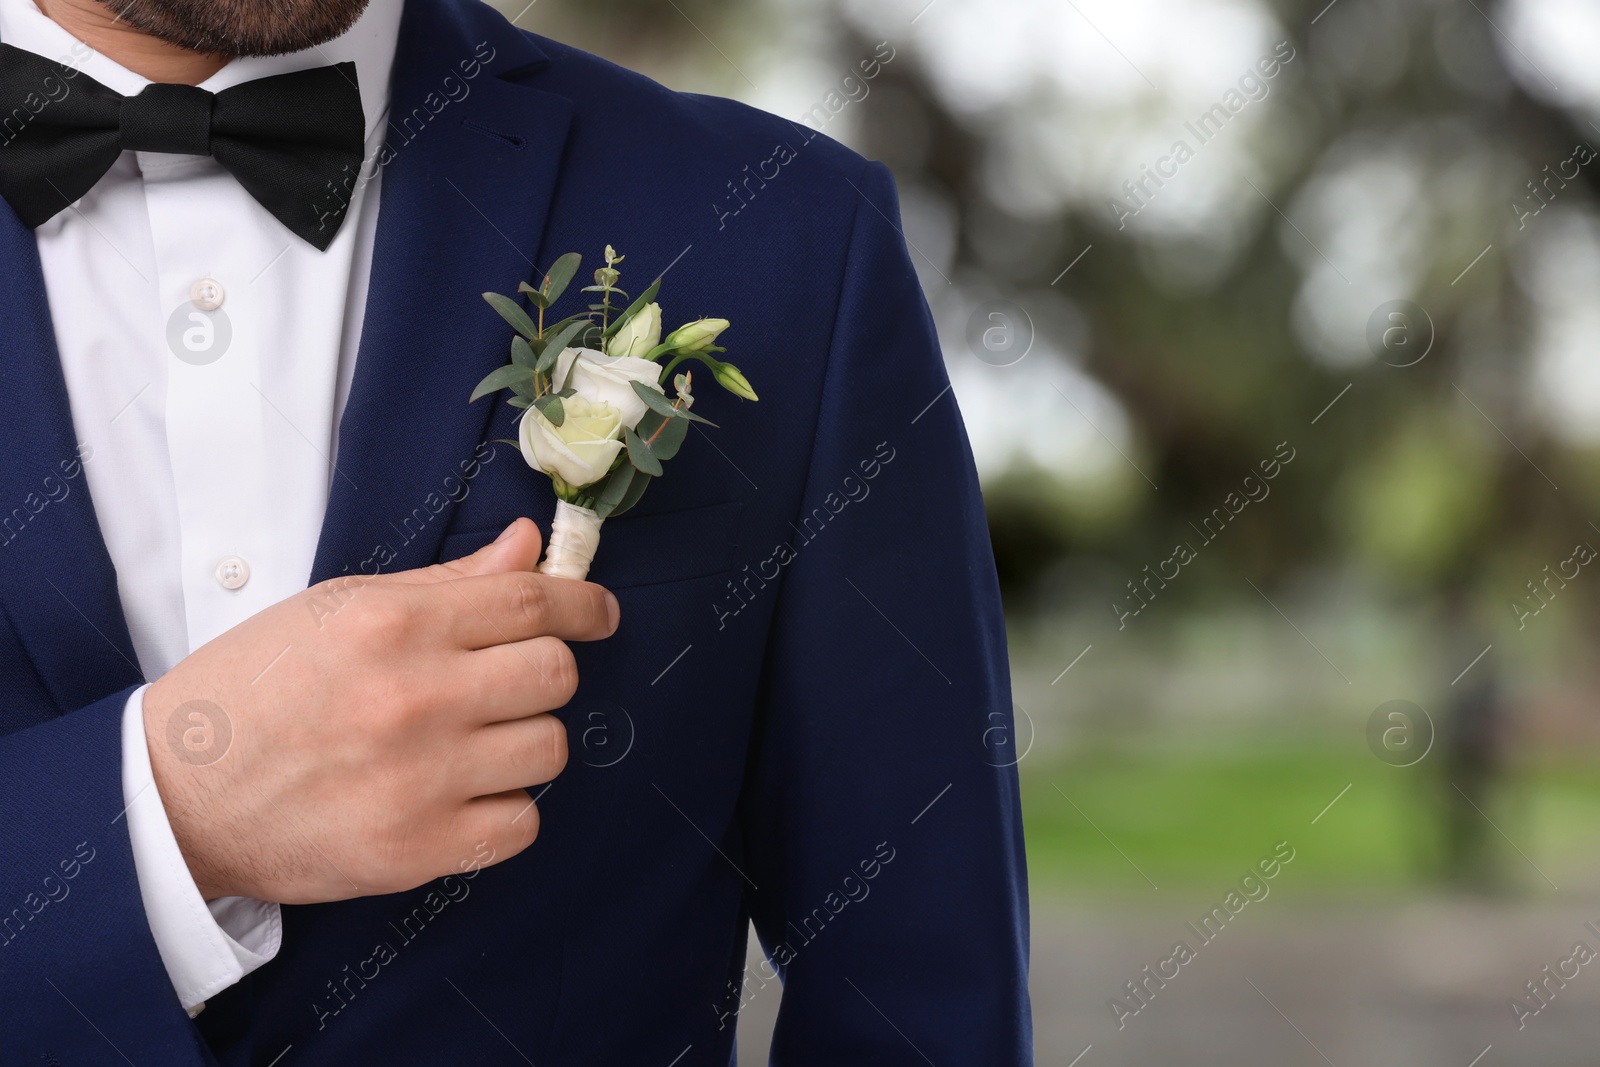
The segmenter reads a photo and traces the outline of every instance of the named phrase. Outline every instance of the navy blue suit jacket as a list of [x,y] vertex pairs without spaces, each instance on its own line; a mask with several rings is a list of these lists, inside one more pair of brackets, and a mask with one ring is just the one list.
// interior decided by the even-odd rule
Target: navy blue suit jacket
[[[563,252],[619,246],[636,285],[669,267],[664,303],[672,322],[715,313],[735,322],[723,340],[763,398],[751,404],[702,385],[703,406],[721,429],[695,433],[635,511],[608,523],[592,579],[616,590],[623,624],[611,640],[576,647],[582,685],[566,710],[571,763],[539,797],[541,836],[517,858],[401,894],[285,908],[282,953],[190,1021],[176,1000],[145,921],[121,809],[119,715],[140,676],[80,462],[32,233],[0,206],[0,366],[5,402],[0,488],[0,1063],[81,1065],[618,1064],[727,1065],[740,1005],[782,995],[775,1064],[1015,1065],[1031,1061],[1025,868],[1016,776],[1002,742],[1012,719],[1002,616],[972,459],[905,242],[889,173],[809,129],[725,100],[675,93],[594,57],[518,30],[476,0],[408,0],[396,62],[371,291],[313,580],[422,566],[476,550],[520,514],[549,526],[551,487],[507,446],[516,412],[499,399],[465,403],[476,381],[506,359],[510,332],[476,294],[512,291]],[[750,919],[772,964],[743,973]]]

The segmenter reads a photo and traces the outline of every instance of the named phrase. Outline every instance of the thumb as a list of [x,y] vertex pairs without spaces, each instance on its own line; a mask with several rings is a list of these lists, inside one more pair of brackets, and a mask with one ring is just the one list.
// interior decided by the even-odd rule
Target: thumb
[[417,580],[428,582],[445,581],[462,577],[533,571],[538,563],[542,548],[542,536],[536,523],[527,518],[518,518],[507,527],[494,542],[467,556],[411,572]]

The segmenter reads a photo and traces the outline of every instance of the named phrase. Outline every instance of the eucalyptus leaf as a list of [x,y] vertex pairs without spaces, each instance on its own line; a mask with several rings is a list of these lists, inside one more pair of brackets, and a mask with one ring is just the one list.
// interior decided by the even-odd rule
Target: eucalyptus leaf
[[683,419],[677,419],[668,423],[652,444],[652,448],[658,459],[665,461],[674,458],[687,436],[690,425],[688,421]]
[[540,290],[524,281],[519,283],[518,292],[526,295],[531,303],[542,310],[550,307],[550,301]]
[[615,517],[624,513],[635,505],[651,483],[652,477],[636,471],[628,486],[627,490],[618,503],[608,512],[608,517]]
[[527,398],[520,396],[514,396],[507,401],[510,405],[519,409],[525,409],[531,406],[533,401]]
[[508,364],[493,371],[482,380],[470,396],[469,403],[475,401],[481,397],[532,379],[534,373],[531,369]]
[[533,401],[533,405],[554,427],[560,427],[564,422],[564,405],[561,397],[554,395],[546,395]]
[[511,360],[513,365],[530,369],[534,369],[538,361],[534,352],[528,341],[520,335],[514,337],[511,344]]
[[539,371],[547,374],[552,372],[560,355],[567,347],[571,347],[571,341],[589,325],[586,319],[569,323],[546,341],[539,360]]
[[678,408],[676,411],[677,418],[683,421],[697,423],[713,428],[720,428],[717,424],[707,419],[692,412],[686,408]]
[[665,417],[673,417],[678,414],[673,408],[671,403],[658,389],[654,389],[640,381],[635,380],[630,383],[635,393],[649,408]]
[[637,433],[659,461],[671,460],[677,453],[688,432],[689,421],[679,418],[670,418],[653,411],[642,417],[637,427]]
[[662,393],[638,381],[632,381],[632,386],[635,392],[651,410],[657,412],[666,417],[701,423],[714,426],[709,420],[694,414],[686,408],[675,407]]
[[630,485],[636,477],[642,478],[630,463],[622,462],[612,469],[610,473],[592,488],[596,490],[594,501],[591,507],[602,519],[609,516],[628,492]]
[[582,264],[582,256],[577,253],[568,253],[559,257],[546,276],[543,285],[543,293],[548,302],[547,306],[556,303]]
[[530,341],[537,339],[538,335],[537,327],[522,307],[513,300],[500,294],[486,292],[481,295],[516,331]]
[[591,313],[583,312],[566,317],[555,323],[548,324],[546,328],[547,334],[552,334],[562,329],[571,323],[581,321],[588,322],[593,326]]
[[624,433],[630,463],[639,470],[652,476],[660,476],[663,472],[660,462],[636,431],[629,429]]

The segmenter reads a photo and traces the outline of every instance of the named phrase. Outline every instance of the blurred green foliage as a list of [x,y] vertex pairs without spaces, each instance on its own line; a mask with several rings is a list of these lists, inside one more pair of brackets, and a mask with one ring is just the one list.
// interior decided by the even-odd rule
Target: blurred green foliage
[[[1031,883],[1036,895],[1113,896],[1126,903],[1156,905],[1158,894],[1219,895],[1275,843],[1286,840],[1298,851],[1294,862],[1273,889],[1312,896],[1353,891],[1384,893],[1436,885],[1441,880],[1439,831],[1429,811],[1438,785],[1429,767],[1395,768],[1380,763],[1343,737],[1304,736],[1275,741],[1196,739],[1193,744],[1160,752],[1089,748],[1055,760],[1021,764]],[[1506,781],[1501,826],[1518,841],[1492,840],[1502,890],[1551,896],[1552,890],[1518,848],[1556,882],[1589,875],[1586,861],[1600,845],[1600,778],[1586,760],[1549,762],[1519,770]]]

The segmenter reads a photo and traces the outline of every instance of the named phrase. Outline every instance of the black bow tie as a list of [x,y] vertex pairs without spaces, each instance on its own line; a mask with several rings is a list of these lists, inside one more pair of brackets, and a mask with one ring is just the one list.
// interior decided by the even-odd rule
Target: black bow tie
[[125,150],[212,156],[263,206],[293,232],[320,250],[328,248],[344,219],[364,155],[364,117],[352,62],[258,79],[216,93],[180,84],[151,84],[136,96],[126,97],[68,67],[12,46],[0,44],[0,193],[27,227],[37,227],[88,193]]

